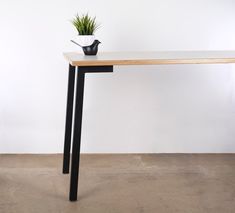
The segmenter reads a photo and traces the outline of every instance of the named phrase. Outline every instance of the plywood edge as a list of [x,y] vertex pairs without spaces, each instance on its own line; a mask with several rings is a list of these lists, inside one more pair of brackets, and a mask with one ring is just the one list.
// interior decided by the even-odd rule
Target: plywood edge
[[127,60],[94,60],[76,61],[72,61],[67,57],[66,57],[69,62],[72,66],[88,66],[115,65],[120,65],[118,66],[125,65],[165,65],[184,64],[218,64],[235,63],[235,58],[217,58],[197,59],[139,59],[133,60],[135,59]]

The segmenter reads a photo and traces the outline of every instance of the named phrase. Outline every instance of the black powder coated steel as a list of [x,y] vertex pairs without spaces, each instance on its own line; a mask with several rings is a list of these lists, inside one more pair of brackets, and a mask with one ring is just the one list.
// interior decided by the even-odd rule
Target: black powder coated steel
[[70,184],[70,188],[69,201],[76,201],[77,199],[78,184],[79,170],[80,154],[81,140],[82,118],[83,105],[84,87],[85,73],[92,73],[113,72],[113,66],[86,66],[78,67],[77,73],[76,94],[75,105],[74,120],[74,124],[72,121],[73,107],[74,85],[74,81],[75,67],[70,65],[69,68],[68,92],[67,99],[66,125],[65,132],[64,157],[63,173],[69,173],[70,148],[71,140],[71,134],[72,124],[74,125],[73,132],[72,158],[71,171]]
[[85,74],[79,67],[77,75],[76,100],[75,105],[74,126],[73,136],[72,157],[71,171],[70,190],[70,198],[69,196],[70,201],[76,201],[77,199],[78,179],[79,168],[80,154],[81,136],[82,118],[83,101],[84,87],[84,78]]
[[72,120],[73,112],[73,108],[74,90],[75,70],[75,67],[70,65],[69,64],[68,83],[67,102],[66,117],[65,132],[64,143],[64,147],[63,166],[63,173],[65,174],[69,173],[70,156],[71,138]]
[[113,66],[82,66],[84,67],[80,67],[79,70],[81,70],[81,68],[84,72],[89,73],[100,73],[113,72]]

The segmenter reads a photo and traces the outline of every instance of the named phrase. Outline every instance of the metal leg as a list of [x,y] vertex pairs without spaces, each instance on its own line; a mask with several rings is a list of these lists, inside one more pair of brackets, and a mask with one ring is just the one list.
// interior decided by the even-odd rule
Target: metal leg
[[85,73],[92,73],[113,72],[113,66],[86,66],[84,67],[79,67],[77,73],[76,94],[75,106],[74,119],[73,126],[74,126],[73,131],[73,135],[72,156],[71,172],[70,187],[70,192],[69,197],[70,201],[76,201],[77,199],[78,184],[80,155],[81,139],[82,119],[83,103],[84,89],[84,85]]
[[64,146],[63,165],[63,172],[64,174],[69,173],[70,156],[71,138],[72,121],[73,111],[73,107],[74,91],[74,87],[75,71],[75,67],[70,65],[69,66],[68,82],[67,101],[66,119],[65,130]]
[[82,118],[83,102],[84,86],[84,82],[85,72],[81,69],[83,68],[78,68],[77,78],[76,93],[76,97],[75,108],[73,137],[72,158],[71,174],[70,187],[70,195],[69,197],[70,201],[76,201],[77,199],[78,182],[79,170],[80,153],[81,137]]

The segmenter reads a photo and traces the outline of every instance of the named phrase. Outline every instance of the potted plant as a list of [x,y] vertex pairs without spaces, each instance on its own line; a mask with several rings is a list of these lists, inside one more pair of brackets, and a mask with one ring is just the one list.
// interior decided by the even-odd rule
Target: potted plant
[[72,23],[76,29],[78,33],[78,36],[76,40],[79,45],[83,47],[89,46],[92,45],[95,40],[95,36],[94,35],[95,31],[99,28],[99,26],[96,21],[96,17],[91,17],[88,13],[80,16],[78,14],[72,19]]

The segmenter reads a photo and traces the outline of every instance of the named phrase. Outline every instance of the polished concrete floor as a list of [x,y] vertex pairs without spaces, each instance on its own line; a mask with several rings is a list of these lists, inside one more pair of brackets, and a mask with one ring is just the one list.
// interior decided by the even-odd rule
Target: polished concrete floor
[[133,154],[131,155],[82,155],[79,183],[79,200],[76,202],[68,202],[69,175],[62,175],[61,171],[62,159],[62,155],[0,155],[0,213],[76,213],[178,213],[231,213],[235,213],[235,154],[158,154],[146,155]]

